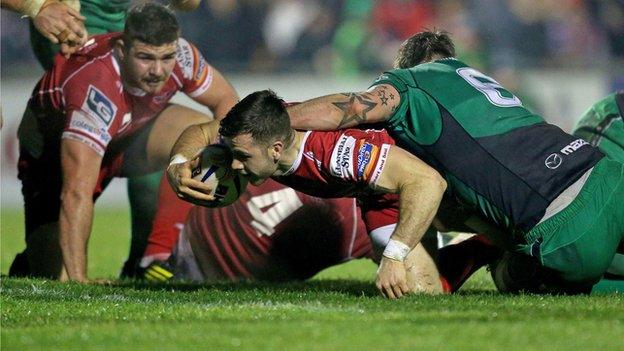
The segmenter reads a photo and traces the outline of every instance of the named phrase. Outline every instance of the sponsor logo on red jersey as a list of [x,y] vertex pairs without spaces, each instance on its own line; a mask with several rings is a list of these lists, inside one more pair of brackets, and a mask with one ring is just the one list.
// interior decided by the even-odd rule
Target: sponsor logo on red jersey
[[98,89],[92,85],[89,85],[85,100],[82,106],[82,110],[93,117],[98,118],[104,122],[106,126],[110,125],[117,111],[117,106],[105,95]]

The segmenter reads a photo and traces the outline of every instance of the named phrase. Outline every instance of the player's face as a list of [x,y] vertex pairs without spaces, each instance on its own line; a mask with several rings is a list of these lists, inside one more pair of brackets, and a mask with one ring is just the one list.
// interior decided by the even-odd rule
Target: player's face
[[124,72],[125,74],[124,78],[131,85],[144,91],[149,94],[157,93],[161,90],[173,71],[176,62],[175,57],[176,55],[177,41],[159,46],[154,46],[135,40],[130,48],[127,49],[123,58]]
[[262,184],[265,180],[273,175],[277,169],[277,162],[271,155],[270,149],[256,142],[250,134],[243,134],[230,139],[225,137],[225,141],[230,147],[233,154],[233,161],[231,167],[246,177],[251,184],[256,185]]

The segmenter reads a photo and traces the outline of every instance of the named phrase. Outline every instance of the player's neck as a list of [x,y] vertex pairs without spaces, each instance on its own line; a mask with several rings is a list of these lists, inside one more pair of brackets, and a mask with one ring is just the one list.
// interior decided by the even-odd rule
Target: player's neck
[[285,148],[282,156],[279,161],[278,170],[276,175],[282,175],[290,170],[296,161],[299,155],[300,151],[303,146],[303,141],[305,134],[304,132],[294,131],[294,136],[293,140],[288,147]]

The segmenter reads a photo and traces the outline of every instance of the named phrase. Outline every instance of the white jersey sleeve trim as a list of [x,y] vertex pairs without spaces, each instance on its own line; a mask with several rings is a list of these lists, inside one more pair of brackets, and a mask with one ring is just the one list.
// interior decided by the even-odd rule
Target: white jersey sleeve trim
[[388,155],[391,145],[389,144],[383,144],[381,148],[380,154],[375,168],[372,174],[370,179],[369,184],[373,186],[377,183],[387,163],[387,159]]

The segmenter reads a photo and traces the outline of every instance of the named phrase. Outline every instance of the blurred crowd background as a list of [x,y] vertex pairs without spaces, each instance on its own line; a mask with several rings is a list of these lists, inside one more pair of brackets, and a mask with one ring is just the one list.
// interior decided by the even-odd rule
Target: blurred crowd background
[[[365,72],[378,72],[390,67],[398,45],[413,33],[425,29],[443,29],[451,33],[458,47],[458,56],[466,62],[502,79],[517,70],[539,67],[587,69],[596,67],[613,72],[612,88],[623,86],[621,70],[624,65],[624,0],[614,0],[331,0],[204,0],[197,11],[179,14],[184,36],[200,48],[209,62],[226,72],[308,72],[341,75],[355,75]],[[36,65],[30,49],[26,21],[13,13],[2,11],[2,72],[16,65]]]
[[[568,131],[587,108],[613,90],[624,89],[624,0],[301,0],[203,0],[198,10],[188,13],[178,13],[184,36],[198,46],[209,62],[223,72],[242,96],[259,89],[272,88],[288,101],[297,101],[338,91],[359,91],[365,89],[379,73],[390,68],[399,44],[414,33],[426,29],[447,30],[456,42],[459,58],[494,78],[522,98],[523,104],[541,114],[549,121]],[[4,118],[0,147],[2,206],[21,206],[20,186],[16,179],[17,147],[16,131],[29,95],[43,72],[30,49],[28,21],[14,13],[2,10],[0,20],[2,113]],[[125,186],[113,184],[99,203],[109,200],[117,206],[125,206]]]

